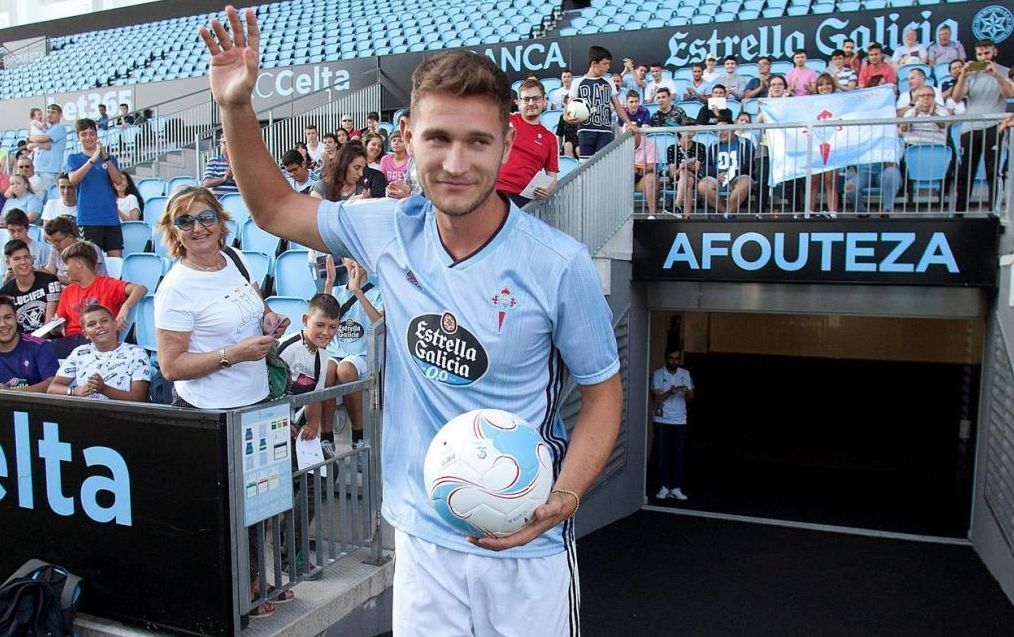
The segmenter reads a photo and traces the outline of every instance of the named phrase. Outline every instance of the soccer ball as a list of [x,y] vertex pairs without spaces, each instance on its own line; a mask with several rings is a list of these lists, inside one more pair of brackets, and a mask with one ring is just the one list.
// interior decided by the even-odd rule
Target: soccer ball
[[533,519],[535,509],[547,501],[553,481],[552,459],[549,448],[528,423],[515,414],[495,409],[480,409],[467,412],[452,419],[441,428],[429,446],[424,463],[424,480],[431,503],[444,521],[467,535],[501,537],[520,530]]
[[579,123],[584,123],[590,118],[591,112],[588,103],[582,98],[574,98],[569,101],[566,108],[567,115],[577,119]]

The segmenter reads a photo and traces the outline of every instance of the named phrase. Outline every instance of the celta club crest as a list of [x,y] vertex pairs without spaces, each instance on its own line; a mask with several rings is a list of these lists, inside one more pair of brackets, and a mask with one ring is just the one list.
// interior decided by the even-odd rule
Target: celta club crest
[[[818,146],[821,156],[823,164],[826,166],[828,162],[831,148],[831,143],[836,131],[842,130],[843,126],[831,127],[820,126],[813,128],[813,132],[814,138],[819,142]],[[831,120],[834,116],[833,113],[825,109],[820,112],[815,118],[819,121]]]
[[503,287],[500,292],[492,296],[491,301],[498,309],[498,333],[501,328],[508,312],[517,306],[516,298],[512,294],[508,287]]

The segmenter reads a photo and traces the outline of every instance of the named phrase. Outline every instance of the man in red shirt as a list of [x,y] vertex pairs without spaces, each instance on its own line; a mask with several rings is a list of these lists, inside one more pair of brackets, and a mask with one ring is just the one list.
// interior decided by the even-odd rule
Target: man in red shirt
[[[546,199],[556,188],[556,178],[559,171],[556,135],[540,123],[540,116],[547,104],[545,89],[540,81],[530,77],[519,87],[518,112],[511,115],[509,124],[514,131],[514,139],[507,162],[501,167],[495,189],[520,207],[531,201],[530,194],[539,199]],[[526,188],[538,172],[544,169],[550,181],[529,193],[525,193]]]
[[898,82],[896,71],[890,63],[885,59],[881,45],[877,43],[871,43],[867,49],[867,60],[863,65],[859,75],[858,85],[862,88],[870,86],[870,79],[876,76],[880,76],[882,84],[892,84],[897,86]]
[[80,322],[81,311],[90,305],[98,303],[108,308],[113,315],[118,329],[122,330],[127,322],[130,309],[136,305],[147,292],[146,286],[104,276],[98,276],[95,271],[97,259],[94,247],[90,244],[79,241],[66,248],[62,254],[70,284],[64,287],[57,307],[56,316],[65,319],[64,330],[65,337],[53,342],[58,358],[64,358],[76,347],[86,342]]

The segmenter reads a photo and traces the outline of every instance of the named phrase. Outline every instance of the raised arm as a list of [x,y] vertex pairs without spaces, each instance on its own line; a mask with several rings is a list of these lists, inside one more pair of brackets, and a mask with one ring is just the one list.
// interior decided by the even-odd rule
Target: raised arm
[[252,105],[251,94],[258,74],[259,52],[259,32],[255,15],[251,8],[245,11],[248,36],[234,7],[227,6],[226,11],[231,33],[216,19],[211,20],[210,29],[202,27],[198,30],[211,55],[209,66],[212,94],[220,109],[224,133],[229,141],[231,164],[235,180],[253,219],[262,228],[270,233],[321,251],[328,251],[317,229],[318,201],[294,191],[285,180],[261,139],[259,123]]

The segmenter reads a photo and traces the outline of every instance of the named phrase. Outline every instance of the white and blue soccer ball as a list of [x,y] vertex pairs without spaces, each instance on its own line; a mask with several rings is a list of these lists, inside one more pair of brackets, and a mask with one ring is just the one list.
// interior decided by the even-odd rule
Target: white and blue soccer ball
[[552,460],[549,448],[526,421],[512,413],[496,409],[478,409],[459,415],[444,425],[431,442],[424,462],[424,480],[431,503],[444,521],[468,535],[501,537],[520,530],[533,519],[536,508],[547,501],[553,484]]

